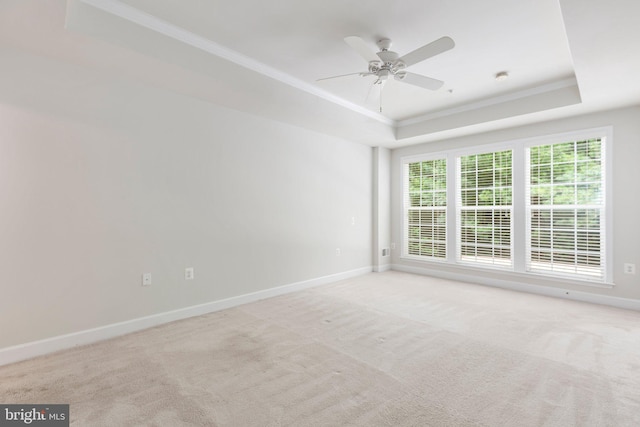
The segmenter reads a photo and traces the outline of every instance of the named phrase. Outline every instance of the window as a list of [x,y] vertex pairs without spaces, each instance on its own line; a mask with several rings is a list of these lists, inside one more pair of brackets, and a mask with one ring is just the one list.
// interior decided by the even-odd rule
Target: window
[[511,243],[512,227],[512,154],[511,150],[458,157],[459,183],[457,188],[458,256],[459,262],[487,264],[509,267],[512,265],[512,247]]
[[437,261],[451,264],[507,270],[518,274],[535,274],[576,280],[582,283],[595,282],[611,284],[610,206],[606,195],[611,182],[606,178],[612,167],[608,163],[611,140],[611,128],[601,128],[572,133],[402,158],[404,208],[402,257],[415,260]]
[[528,223],[527,270],[534,272],[552,271],[556,273],[589,276],[599,279],[604,279],[604,226],[605,206],[603,179],[603,143],[602,138],[545,145],[533,146],[527,150],[527,215]]
[[406,242],[405,253],[414,256],[445,259],[447,255],[446,250],[447,181],[446,177],[447,167],[446,159],[437,159],[405,164],[406,185],[405,198],[405,220],[407,237]]

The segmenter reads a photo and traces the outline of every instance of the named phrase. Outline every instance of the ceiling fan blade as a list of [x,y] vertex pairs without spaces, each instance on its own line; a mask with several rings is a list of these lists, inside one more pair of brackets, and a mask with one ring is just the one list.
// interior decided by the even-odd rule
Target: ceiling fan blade
[[318,79],[315,81],[320,81],[333,79],[351,76],[358,75],[365,76],[371,74],[369,73],[358,72],[356,73],[351,73],[347,74],[339,75],[323,78]]
[[407,67],[437,55],[453,48],[455,45],[454,41],[449,37],[445,36],[411,52],[398,59],[398,61],[404,63],[406,67]]
[[355,36],[344,37],[344,41],[369,63],[373,61],[378,62],[380,61],[378,57],[367,45],[359,36]]
[[408,72],[403,72],[395,74],[395,80],[410,84],[430,90],[437,90],[444,85],[443,81],[417,74]]

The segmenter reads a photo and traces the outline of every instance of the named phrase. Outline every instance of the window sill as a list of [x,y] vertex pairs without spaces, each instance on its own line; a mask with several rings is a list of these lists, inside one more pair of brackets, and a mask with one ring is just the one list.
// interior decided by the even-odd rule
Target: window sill
[[401,255],[400,260],[423,265],[422,268],[429,268],[426,266],[432,266],[441,271],[459,272],[464,275],[474,276],[478,273],[487,273],[498,276],[502,280],[511,280],[524,283],[529,283],[532,279],[538,284],[559,287],[569,285],[591,287],[603,289],[611,289],[615,287],[615,284],[610,282],[602,282],[573,277],[569,275],[551,275],[537,272],[515,271],[512,267],[508,268],[490,265],[470,265],[467,263],[455,262],[451,262],[447,260],[429,260],[422,258],[405,255]]

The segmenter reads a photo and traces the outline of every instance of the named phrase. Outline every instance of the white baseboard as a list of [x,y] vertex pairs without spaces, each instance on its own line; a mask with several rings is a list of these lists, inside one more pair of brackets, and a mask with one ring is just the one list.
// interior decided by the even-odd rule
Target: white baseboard
[[238,296],[161,313],[81,331],[0,349],[0,366],[24,360],[58,351],[115,337],[174,321],[205,314],[268,298],[346,279],[372,272],[372,266],[357,269],[276,287]]
[[373,272],[383,272],[391,270],[391,265],[389,264],[383,264],[385,265],[381,265],[375,266],[373,268]]
[[446,279],[495,287],[517,291],[573,300],[577,301],[610,306],[626,309],[640,311],[640,300],[628,299],[572,290],[553,287],[521,283],[516,281],[490,278],[474,275],[409,266],[397,264],[391,264],[392,270]]

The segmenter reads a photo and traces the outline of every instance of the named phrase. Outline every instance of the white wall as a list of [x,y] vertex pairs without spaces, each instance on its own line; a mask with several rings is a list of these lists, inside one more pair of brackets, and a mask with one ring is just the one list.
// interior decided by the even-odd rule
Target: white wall
[[[518,283],[526,286],[535,285],[584,293],[595,294],[595,298],[582,298],[591,301],[599,301],[598,296],[615,297],[640,300],[640,271],[635,275],[623,274],[623,263],[634,263],[640,268],[640,228],[637,223],[640,212],[640,199],[636,188],[640,182],[640,169],[637,165],[640,154],[640,107],[636,107],[593,114],[532,125],[429,143],[393,150],[391,164],[392,241],[396,243],[397,250],[392,251],[392,267],[409,271],[420,271],[446,277],[461,277],[481,283]],[[614,287],[609,289],[569,284],[560,280],[547,280],[478,269],[470,270],[448,265],[410,261],[400,258],[402,226],[402,181],[400,159],[404,156],[521,139],[606,126],[613,125],[613,223]],[[548,292],[552,295],[564,295],[566,292]]]
[[[68,80],[48,78],[46,71],[28,67],[29,85],[0,84],[0,326],[0,349],[11,346],[297,282],[371,266],[372,148],[217,107],[194,99],[101,76],[87,76],[79,67]],[[141,273],[153,273],[153,286],[141,287]],[[187,283],[184,279],[184,267],[194,267],[196,279]]]

